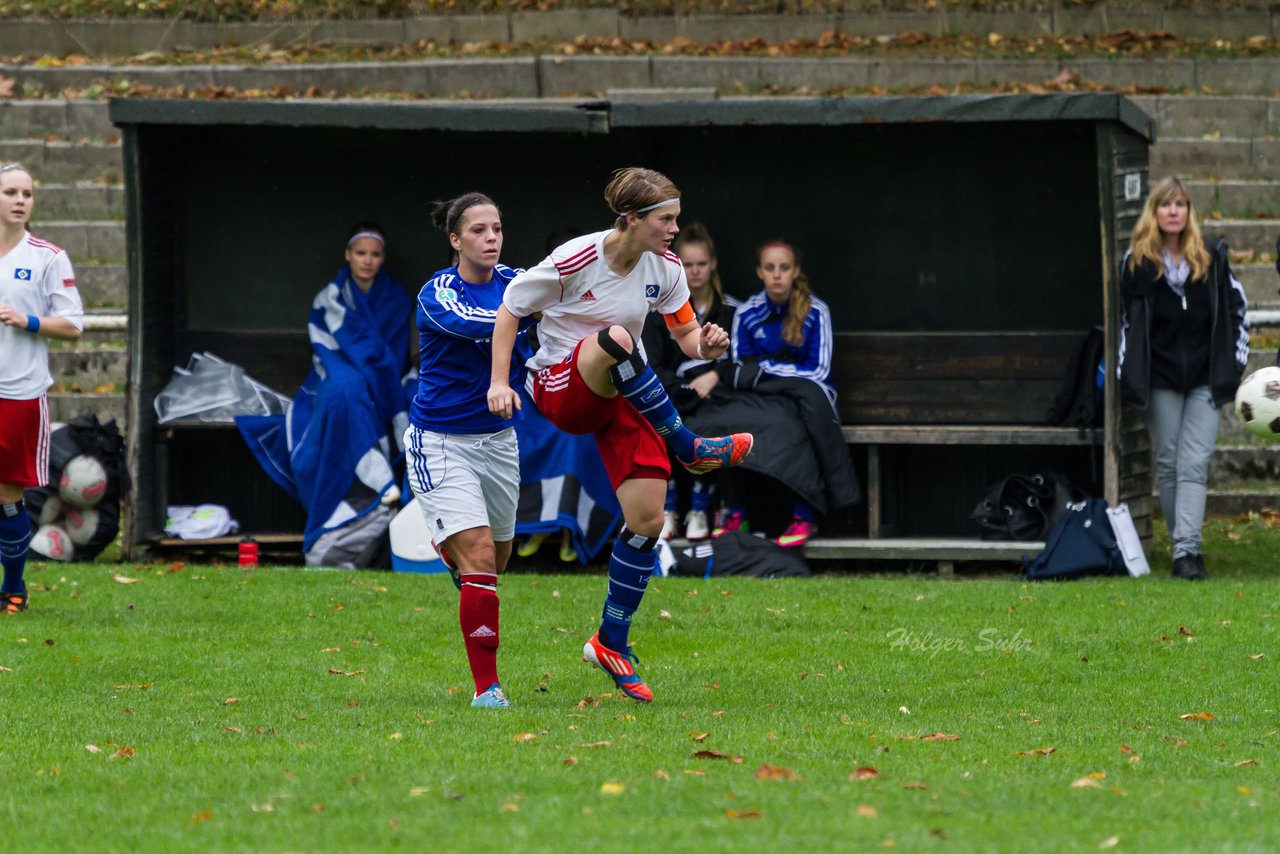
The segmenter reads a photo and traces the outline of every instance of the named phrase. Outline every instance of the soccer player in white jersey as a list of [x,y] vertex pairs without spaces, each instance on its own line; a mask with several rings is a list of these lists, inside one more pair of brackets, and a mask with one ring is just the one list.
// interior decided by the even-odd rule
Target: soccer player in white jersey
[[33,526],[23,500],[24,488],[45,486],[48,474],[50,431],[46,390],[52,385],[45,339],[77,341],[83,328],[83,310],[70,260],[60,248],[26,231],[35,199],[32,176],[19,164],[0,165],[0,562],[3,566],[3,581],[0,585],[0,616],[26,611],[29,599],[23,576]]
[[608,589],[599,630],[583,646],[583,660],[605,670],[625,694],[638,701],[651,702],[653,693],[635,672],[627,632],[653,570],[670,467],[663,439],[670,443],[679,461],[692,472],[703,472],[741,463],[751,451],[753,439],[747,432],[714,438],[699,437],[684,426],[647,361],[640,340],[647,313],[658,310],[682,351],[691,358],[714,359],[728,349],[728,333],[716,324],[699,325],[689,301],[689,290],[680,259],[669,248],[679,229],[680,192],[667,177],[653,170],[632,167],[616,171],[603,195],[616,217],[614,228],[576,238],[555,249],[546,260],[516,277],[507,288],[494,328],[489,408],[493,414],[508,418],[521,402],[509,384],[508,365],[520,318],[543,312],[536,332],[540,347],[526,364],[534,403],[551,422],[568,433],[593,434],[626,521],[610,556]]

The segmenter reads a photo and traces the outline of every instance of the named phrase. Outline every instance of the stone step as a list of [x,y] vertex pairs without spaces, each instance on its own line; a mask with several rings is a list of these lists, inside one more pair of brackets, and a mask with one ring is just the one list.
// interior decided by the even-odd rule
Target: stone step
[[102,141],[119,136],[120,132],[109,120],[107,100],[59,99],[23,100],[0,100],[0,139],[25,139],[33,137],[43,139],[50,135],[69,140],[88,139]]
[[[47,21],[13,19],[0,32],[0,54],[61,54],[120,55],[185,47],[208,48],[228,43],[279,46],[326,41],[355,45],[391,44],[430,39],[437,42],[572,40],[580,36],[666,42],[678,37],[694,41],[759,38],[775,43],[794,38],[818,39],[826,30],[853,35],[894,35],[910,31],[930,34],[1027,36],[1100,33],[1127,28],[1145,31],[1165,30],[1185,39],[1242,41],[1252,36],[1280,37],[1280,17],[1274,7],[1259,3],[1226,6],[1147,2],[1076,4],[1051,3],[982,7],[959,4],[880,4],[879,8],[855,7],[842,12],[813,12],[778,14],[629,14],[611,6],[534,11],[529,9],[502,14],[448,14],[356,20],[317,20],[311,17],[261,22],[199,22],[179,19],[111,18]],[[776,6],[800,9],[819,4],[786,3]]]
[[1273,484],[1276,491],[1280,494],[1280,442],[1264,446],[1220,446],[1216,448],[1210,462],[1208,482],[1209,489],[1228,491],[1243,485],[1252,485],[1255,489],[1261,484]]
[[1202,216],[1213,214],[1228,218],[1247,219],[1257,218],[1261,215],[1270,218],[1280,217],[1280,181],[1268,180],[1252,181],[1226,179],[1217,181],[1197,180],[1185,181],[1195,206]]
[[127,268],[124,263],[81,261],[73,257],[72,262],[76,274],[77,286],[86,309],[110,309],[123,310],[127,307],[128,293],[128,275]]
[[60,247],[70,255],[74,268],[77,258],[112,260],[123,260],[126,253],[126,230],[123,222],[113,220],[81,221],[54,220],[33,222],[31,231],[39,237]]
[[20,162],[38,182],[54,184],[101,181],[111,184],[121,184],[123,174],[122,151],[119,143],[50,141],[44,140],[10,140],[0,140],[0,161],[7,163]]
[[128,355],[126,350],[122,348],[94,346],[79,346],[74,349],[54,349],[49,351],[50,370],[54,378],[56,390],[73,392],[90,392],[108,385],[101,393],[123,393],[127,376]]
[[107,394],[50,392],[48,396],[51,422],[67,422],[80,415],[90,413],[97,414],[100,421],[115,420],[122,433],[125,429],[125,396],[120,393]]
[[55,220],[124,220],[125,195],[123,185],[88,182],[80,182],[69,184],[42,183],[36,189],[36,209],[42,219]]
[[1280,236],[1280,219],[1272,219],[1236,220],[1223,219],[1202,221],[1201,226],[1203,232],[1210,235],[1220,235],[1225,238],[1231,250],[1239,252],[1251,252],[1257,254],[1274,255],[1277,237]]
[[1216,59],[1194,57],[1160,60],[1117,58],[1032,59],[847,57],[715,57],[652,55],[608,56],[547,54],[490,58],[415,60],[387,62],[283,63],[251,65],[73,65],[49,67],[26,63],[0,64],[0,75],[14,80],[18,90],[36,96],[85,91],[97,86],[113,92],[132,85],[193,90],[214,87],[302,92],[312,87],[343,92],[400,92],[429,96],[455,96],[463,92],[492,96],[533,97],[568,94],[591,95],[622,88],[712,87],[726,91],[751,92],[767,87],[864,90],[874,88],[895,92],[966,85],[977,86],[1051,81],[1066,71],[1085,80],[1120,88],[1158,89],[1242,95],[1271,95],[1280,89],[1280,57]]
[[1265,509],[1280,510],[1280,493],[1261,491],[1225,491],[1215,490],[1208,493],[1206,497],[1206,516],[1242,516],[1252,513],[1257,513]]
[[1159,139],[1150,152],[1150,174],[1157,176],[1174,174],[1188,178],[1238,179],[1268,180],[1280,173],[1280,140],[1229,138],[1215,140],[1173,138]]
[[1280,99],[1265,96],[1131,95],[1130,99],[1157,122],[1160,138],[1202,138],[1206,135],[1222,137],[1248,139],[1280,133]]
[[1273,263],[1232,263],[1232,271],[1245,287],[1249,308],[1272,308],[1280,305],[1280,278]]

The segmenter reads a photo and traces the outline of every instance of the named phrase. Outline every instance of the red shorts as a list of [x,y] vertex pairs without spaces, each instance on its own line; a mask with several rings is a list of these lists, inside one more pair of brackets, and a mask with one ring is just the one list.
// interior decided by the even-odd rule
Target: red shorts
[[593,434],[612,486],[615,490],[625,480],[647,478],[668,480],[671,472],[665,443],[654,429],[622,395],[606,398],[599,396],[587,386],[577,367],[576,359],[581,342],[564,362],[539,370],[533,377],[533,399],[539,410],[557,428],[572,434]]
[[49,463],[50,437],[47,396],[42,394],[39,398],[24,400],[0,399],[0,483],[28,488],[46,486]]

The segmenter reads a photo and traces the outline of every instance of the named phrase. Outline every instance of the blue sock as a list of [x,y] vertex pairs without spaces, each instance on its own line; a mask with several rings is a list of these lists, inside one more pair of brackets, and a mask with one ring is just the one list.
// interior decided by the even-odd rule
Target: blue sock
[[3,566],[3,582],[0,586],[0,592],[9,593],[21,593],[26,591],[23,574],[28,552],[28,546],[32,537],[32,523],[23,503],[20,499],[17,503],[0,505],[0,562]]
[[797,501],[793,508],[793,515],[795,518],[810,522],[814,521],[814,512],[812,506],[803,501]]
[[709,487],[705,485],[701,479],[695,479],[691,499],[691,510],[705,512],[709,511],[711,499],[711,491]]
[[676,512],[678,507],[678,494],[676,481],[673,479],[668,481],[666,496],[664,507],[664,512]]
[[620,652],[625,652],[632,616],[639,606],[651,575],[655,567],[657,538],[638,535],[624,527],[615,543],[610,557],[608,593],[605,601],[599,635],[601,643],[608,648]]
[[616,366],[611,372],[615,387],[637,410],[671,446],[680,460],[692,461],[695,456],[694,445],[697,435],[686,428],[657,376],[647,364],[637,371],[633,361],[629,360]]

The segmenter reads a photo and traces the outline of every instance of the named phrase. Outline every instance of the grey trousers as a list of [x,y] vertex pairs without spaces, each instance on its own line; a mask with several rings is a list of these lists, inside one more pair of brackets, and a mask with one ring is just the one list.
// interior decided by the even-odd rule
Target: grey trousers
[[1215,446],[1220,420],[1219,410],[1214,407],[1209,387],[1201,386],[1186,394],[1170,390],[1153,388],[1147,414],[1147,424],[1155,454],[1159,499],[1170,533],[1173,557],[1198,554],[1205,511],[1208,465]]

